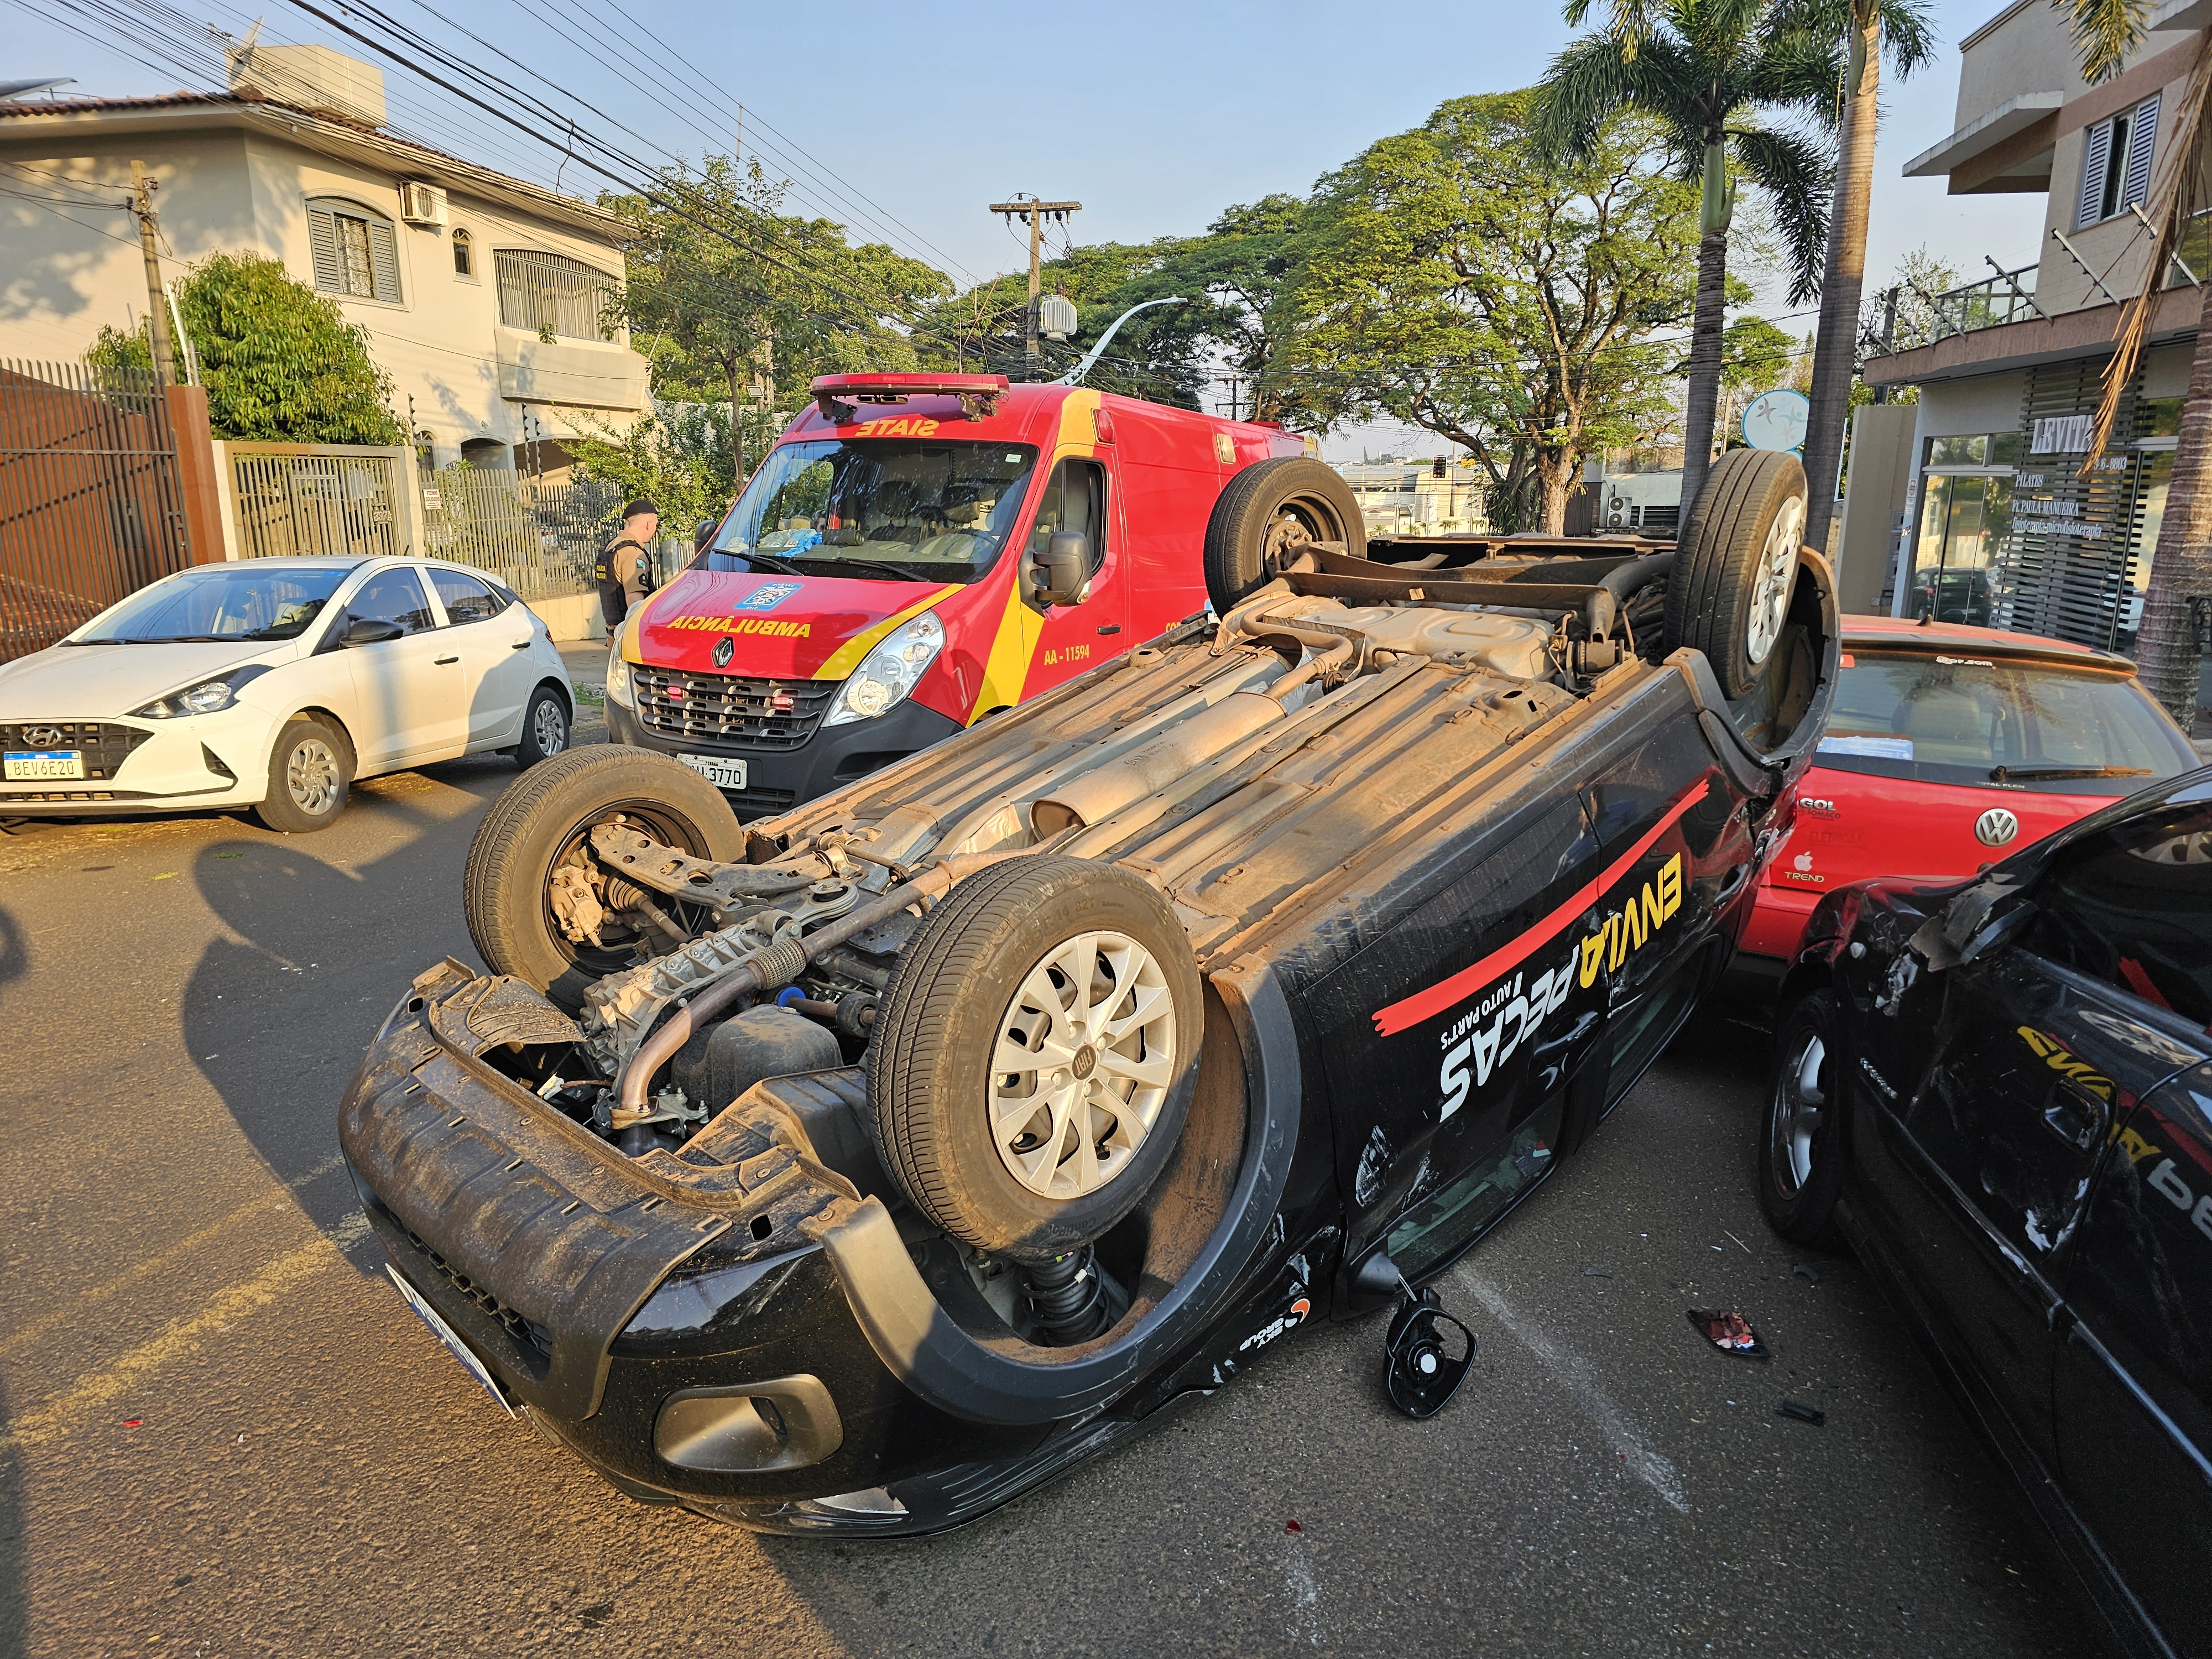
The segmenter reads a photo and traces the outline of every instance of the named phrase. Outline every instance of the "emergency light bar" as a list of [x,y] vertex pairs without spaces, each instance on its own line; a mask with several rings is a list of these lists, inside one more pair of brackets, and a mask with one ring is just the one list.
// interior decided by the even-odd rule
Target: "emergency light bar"
[[988,416],[994,413],[997,399],[1009,390],[1011,381],[1004,375],[913,373],[865,373],[819,376],[811,383],[811,392],[824,419],[838,424],[850,418],[854,404],[862,403],[887,404],[921,395],[958,396],[967,417]]

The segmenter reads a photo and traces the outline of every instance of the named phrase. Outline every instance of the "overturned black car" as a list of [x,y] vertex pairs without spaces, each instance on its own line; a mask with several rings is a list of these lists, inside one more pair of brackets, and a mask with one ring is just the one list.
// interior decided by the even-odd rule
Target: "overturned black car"
[[489,814],[470,853],[465,905],[489,977],[449,961],[421,975],[378,1035],[341,1108],[341,1146],[403,1292],[488,1388],[631,1495],[769,1530],[919,1534],[969,1520],[1142,1426],[1177,1397],[1212,1390],[1300,1322],[1401,1303],[1413,1412],[1443,1338],[1409,1300],[1576,1149],[1657,1053],[1723,964],[1725,927],[1775,839],[1771,805],[1811,756],[1837,672],[1837,619],[1827,568],[1798,549],[1805,483],[1790,457],[1737,451],[1717,467],[1680,551],[1638,544],[1443,544],[1412,565],[1285,533],[1210,564],[1215,609],[1130,655],[828,798],[741,828],[706,781],[662,758],[616,747],[579,750],[527,773]]

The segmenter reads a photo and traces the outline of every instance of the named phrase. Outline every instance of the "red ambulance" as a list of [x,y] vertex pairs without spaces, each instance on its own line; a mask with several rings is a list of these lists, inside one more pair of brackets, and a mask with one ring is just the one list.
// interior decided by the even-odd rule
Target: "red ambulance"
[[[1209,535],[1267,542],[1364,540],[1355,499],[1303,441],[1267,424],[1235,422],[1079,386],[1012,384],[998,376],[870,373],[817,380],[811,403],[772,448],[713,540],[687,570],[632,610],[611,647],[607,689],[611,740],[670,754],[712,780],[743,818],[775,812],[851,781],[1129,649],[1206,606]],[[1264,489],[1240,489],[1225,514],[1215,512],[1231,478],[1271,460]]]

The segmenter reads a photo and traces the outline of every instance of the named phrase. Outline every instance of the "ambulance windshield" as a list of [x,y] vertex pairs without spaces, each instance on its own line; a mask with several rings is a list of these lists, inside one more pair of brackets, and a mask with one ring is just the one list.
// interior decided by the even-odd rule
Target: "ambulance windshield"
[[772,449],[714,540],[693,564],[695,569],[743,571],[769,564],[795,566],[811,574],[850,574],[856,576],[966,583],[991,570],[1015,526],[1038,451],[1021,444],[871,438],[787,443]]

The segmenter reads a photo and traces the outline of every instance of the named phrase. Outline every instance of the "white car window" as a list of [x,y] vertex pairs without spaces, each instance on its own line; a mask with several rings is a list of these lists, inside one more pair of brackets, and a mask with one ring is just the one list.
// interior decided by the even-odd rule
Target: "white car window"
[[435,625],[422,585],[413,569],[403,568],[383,570],[369,577],[347,605],[347,614],[351,618],[389,621],[410,634],[431,630]]
[[427,570],[450,625],[461,625],[495,617],[505,606],[487,584],[466,574],[433,566]]

